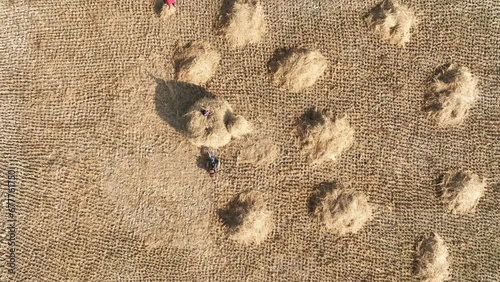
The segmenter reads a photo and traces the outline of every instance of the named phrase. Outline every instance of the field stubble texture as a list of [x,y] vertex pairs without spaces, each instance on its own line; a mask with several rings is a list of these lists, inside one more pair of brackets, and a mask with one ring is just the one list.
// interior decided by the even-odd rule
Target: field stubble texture
[[[436,231],[444,240],[452,262],[452,277],[458,281],[500,281],[499,209],[500,93],[498,68],[500,23],[500,4],[495,0],[450,1],[434,0],[409,3],[420,21],[403,48],[385,42],[371,32],[363,17],[377,4],[371,1],[261,1],[267,30],[258,42],[234,41],[230,47],[217,27],[229,1],[180,1],[174,14],[155,10],[153,1],[122,0],[119,4],[102,1],[0,1],[0,91],[2,95],[0,135],[1,171],[6,178],[8,168],[15,167],[17,179],[17,273],[13,276],[2,272],[0,279],[59,281],[322,281],[409,281],[413,275],[415,244],[420,236]],[[184,115],[195,101],[213,95],[226,101],[280,151],[266,166],[238,160],[246,140],[233,140],[217,153],[224,163],[215,181],[196,165],[199,149],[186,140]],[[480,95],[463,123],[452,127],[439,127],[424,111],[426,84],[433,71],[446,62],[466,66],[478,79]],[[337,238],[310,217],[307,200],[318,184],[327,181],[347,182],[377,207],[377,213],[359,231]],[[324,162],[320,168],[310,166],[300,149],[296,120],[313,106],[348,115],[350,124],[355,128],[356,141],[337,162]],[[230,239],[217,211],[248,189],[263,194],[274,225],[259,245],[240,244]],[[311,45],[328,60],[328,67],[316,83],[296,94],[277,88],[266,66],[277,49]],[[436,176],[453,169],[467,169],[486,179],[487,189],[472,214],[458,215],[448,212],[436,192]],[[172,58],[179,42],[207,41],[219,51],[221,58],[215,74],[201,87],[176,80]],[[3,256],[6,244],[0,244]]]

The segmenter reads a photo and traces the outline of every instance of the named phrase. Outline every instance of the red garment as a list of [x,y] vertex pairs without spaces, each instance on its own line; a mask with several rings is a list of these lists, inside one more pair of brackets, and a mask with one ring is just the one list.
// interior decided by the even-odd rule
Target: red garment
[[168,5],[169,9],[173,6],[175,6],[176,2],[176,0],[165,0],[165,3]]

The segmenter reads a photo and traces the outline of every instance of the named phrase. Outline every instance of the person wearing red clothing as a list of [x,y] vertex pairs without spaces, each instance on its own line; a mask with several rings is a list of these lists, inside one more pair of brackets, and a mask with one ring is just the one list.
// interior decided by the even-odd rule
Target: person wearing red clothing
[[176,0],[165,0],[165,4],[169,5],[168,6],[168,10],[169,9],[173,6],[174,7],[176,7]]

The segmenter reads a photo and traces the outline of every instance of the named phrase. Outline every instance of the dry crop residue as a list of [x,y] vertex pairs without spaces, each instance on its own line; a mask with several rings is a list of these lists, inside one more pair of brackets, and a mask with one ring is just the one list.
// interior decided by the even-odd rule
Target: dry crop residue
[[[234,115],[231,107],[226,101],[218,99],[208,98],[202,98],[195,103],[186,114],[188,137],[192,144],[200,147],[203,146],[211,148],[219,148],[229,143],[232,137],[237,138],[249,133],[251,129],[249,124],[244,117],[238,115]],[[206,111],[209,111],[209,115],[205,116]]]
[[479,95],[477,87],[478,80],[467,68],[459,66],[455,64],[447,64],[437,69],[428,90],[426,94],[426,103],[424,109],[428,113],[430,118],[434,120],[441,126],[453,126],[462,123],[471,107],[473,106]]
[[448,250],[443,239],[436,233],[431,233],[430,236],[425,236],[418,244],[416,249],[415,264],[414,272],[417,277],[426,282],[439,282],[449,280],[450,278],[448,255],[449,256]]
[[270,70],[273,72],[273,77],[274,83],[282,89],[294,93],[299,92],[304,89],[312,86],[324,73],[328,64],[326,57],[317,51],[304,48],[295,48],[285,51],[277,51],[273,59],[269,63]]
[[280,152],[279,147],[271,139],[263,138],[252,138],[244,141],[237,157],[237,163],[250,163],[259,166],[265,166],[270,164],[274,162],[277,158]]
[[335,119],[332,112],[328,111],[319,112],[313,109],[307,112],[299,121],[298,129],[302,150],[306,153],[308,160],[311,164],[317,164],[328,160],[337,161],[345,150],[352,146],[354,142],[354,131],[351,127],[346,117],[338,118]]
[[229,44],[233,48],[242,47],[249,44],[255,44],[261,41],[266,31],[266,21],[263,7],[260,1],[250,0],[237,0],[232,3],[227,14],[221,15],[222,19],[222,25],[221,30]]
[[203,41],[197,41],[177,48],[174,55],[174,64],[176,72],[176,80],[187,82],[199,85],[205,84],[213,75],[219,66],[220,56],[219,52],[208,43]]
[[385,0],[373,8],[372,8],[365,19],[368,26],[374,34],[378,36],[383,40],[391,44],[395,44],[402,47],[409,42],[411,34],[410,31],[414,27],[416,20],[414,12],[406,6],[401,4],[397,1]]
[[372,206],[368,203],[366,195],[364,193],[350,189],[341,188],[337,188],[332,185],[324,185],[323,190],[318,190],[313,197],[314,201],[313,212],[320,222],[322,222],[327,230],[338,236],[342,236],[351,233],[357,233],[364,225],[368,221],[372,219]]
[[452,214],[464,214],[474,212],[475,209],[480,199],[484,194],[486,185],[486,181],[475,174],[468,171],[450,171],[444,178],[441,184],[442,194],[442,200]]
[[261,244],[268,236],[274,227],[272,212],[268,209],[263,197],[263,195],[255,191],[253,191],[240,193],[236,198],[231,201],[225,209],[219,210],[219,215],[229,234],[229,238],[245,245],[256,244]]

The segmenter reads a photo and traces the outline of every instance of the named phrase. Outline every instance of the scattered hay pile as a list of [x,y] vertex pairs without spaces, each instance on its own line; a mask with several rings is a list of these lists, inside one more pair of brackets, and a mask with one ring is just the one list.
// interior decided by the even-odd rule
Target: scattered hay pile
[[327,67],[327,60],[320,52],[303,48],[295,48],[282,52],[278,52],[269,64],[272,72],[274,72],[273,79],[275,84],[284,90],[285,90],[295,93],[312,86],[324,73]]
[[303,116],[299,122],[298,134],[301,139],[301,145],[302,149],[307,155],[308,161],[313,164],[320,163],[328,160],[337,161],[340,157],[343,151],[349,148],[354,142],[354,131],[350,126],[346,116],[344,117],[335,119],[332,112],[328,111],[321,112],[311,109]]
[[273,229],[273,225],[272,212],[268,210],[265,202],[261,194],[253,191],[251,192],[242,192],[239,196],[229,203],[226,209],[218,211],[222,221],[229,233],[231,239],[246,245],[262,243]]
[[484,194],[486,185],[486,181],[477,175],[467,171],[452,171],[445,176],[441,185],[443,202],[451,213],[456,214],[464,214],[474,212],[479,200]]
[[363,193],[349,189],[340,188],[328,191],[320,191],[325,194],[320,195],[315,206],[314,213],[327,229],[331,231],[338,236],[342,236],[348,233],[355,233],[360,230],[365,223],[372,218],[372,208],[367,201],[366,197]]
[[176,74],[176,80],[187,82],[199,85],[205,84],[213,75],[219,66],[220,56],[219,52],[208,43],[203,41],[197,41],[183,46],[179,46],[175,52],[174,57],[174,62]]
[[223,100],[211,98],[202,98],[195,103],[186,114],[186,118],[187,122],[186,126],[189,140],[195,145],[200,147],[203,146],[211,148],[218,148],[228,144],[232,137],[237,138],[249,133],[251,129],[249,123],[241,116],[233,114],[233,110],[227,102]]
[[449,264],[448,259],[449,253],[442,238],[437,233],[431,233],[429,237],[424,237],[421,242],[417,245],[415,260],[415,275],[421,279],[421,281],[432,282],[438,282],[445,281],[450,279]]
[[259,139],[255,140],[248,140],[243,144],[241,149],[237,157],[237,162],[242,163],[250,163],[259,166],[265,166],[270,164],[274,162],[278,156],[280,151],[278,146],[270,139]]
[[416,19],[413,11],[404,5],[402,5],[397,1],[385,0],[374,7],[368,14],[365,21],[374,34],[380,37],[385,41],[391,44],[395,44],[403,47],[410,39],[410,30],[415,25]]
[[459,66],[455,64],[447,64],[437,69],[435,75],[427,93],[425,109],[429,114],[431,118],[435,120],[440,126],[450,126],[460,124],[464,119],[468,111],[474,104],[478,97],[477,82],[477,78],[473,76],[467,68]]
[[231,7],[229,9],[228,13],[222,15],[222,25],[221,30],[229,44],[233,48],[242,47],[248,44],[255,44],[260,42],[266,31],[266,24],[264,10],[260,1],[252,0],[235,0]]

